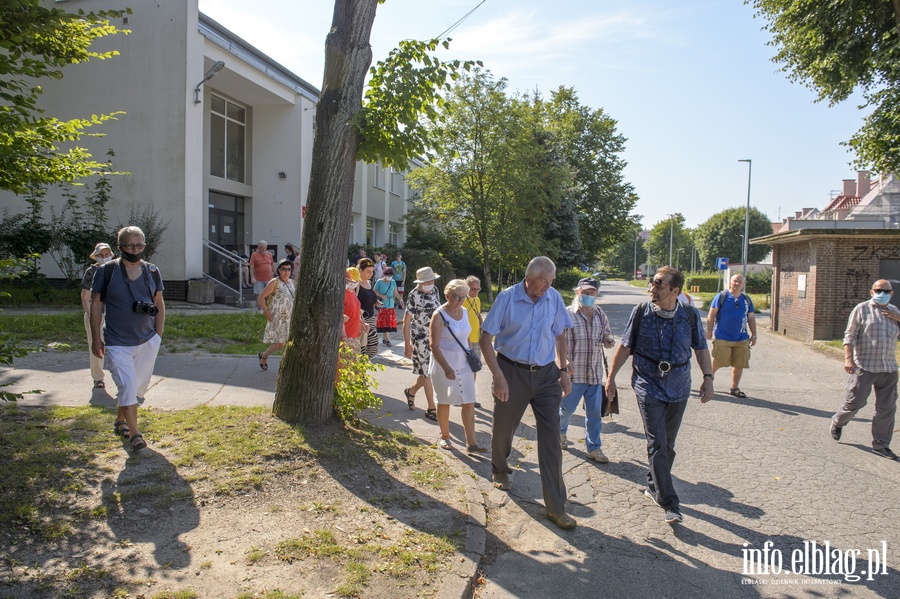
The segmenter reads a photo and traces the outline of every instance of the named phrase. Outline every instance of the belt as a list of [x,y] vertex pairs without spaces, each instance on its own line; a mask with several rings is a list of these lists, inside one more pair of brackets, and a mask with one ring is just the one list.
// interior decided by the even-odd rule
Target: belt
[[683,367],[690,364],[690,360],[677,364],[673,364],[670,362],[662,360],[657,360],[638,351],[634,351],[635,354],[653,363],[657,368],[660,373],[664,376],[673,369]]
[[543,365],[533,365],[519,362],[511,359],[501,353],[497,353],[498,358],[518,368],[524,369],[533,372],[537,371],[546,367],[553,363],[553,362]]

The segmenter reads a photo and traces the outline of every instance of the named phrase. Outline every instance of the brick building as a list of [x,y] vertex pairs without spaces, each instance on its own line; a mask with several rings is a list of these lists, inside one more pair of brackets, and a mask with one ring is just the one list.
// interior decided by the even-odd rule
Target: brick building
[[[872,282],[881,278],[890,280],[896,289],[900,290],[900,229],[855,229],[834,227],[830,229],[810,228],[782,232],[751,240],[751,243],[771,245],[773,252],[771,328],[793,338],[806,342],[818,339],[837,339],[843,336],[848,316],[855,305],[868,299]],[[852,221],[834,221],[850,227]],[[892,301],[896,304],[900,299],[899,292]]]

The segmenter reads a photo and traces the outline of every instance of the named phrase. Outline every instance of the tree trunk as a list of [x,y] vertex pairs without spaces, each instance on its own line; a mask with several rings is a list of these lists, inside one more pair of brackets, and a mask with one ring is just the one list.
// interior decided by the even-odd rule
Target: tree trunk
[[370,36],[378,0],[335,0],[332,28],[326,39],[326,57],[322,92],[316,108],[315,131],[306,218],[301,242],[300,269],[289,337],[279,371],[273,411],[276,416],[288,422],[312,425],[322,424],[331,419],[338,346],[342,324],[345,262],[351,213],[356,153],[360,142],[358,132],[350,121],[360,110],[365,77],[371,63]]

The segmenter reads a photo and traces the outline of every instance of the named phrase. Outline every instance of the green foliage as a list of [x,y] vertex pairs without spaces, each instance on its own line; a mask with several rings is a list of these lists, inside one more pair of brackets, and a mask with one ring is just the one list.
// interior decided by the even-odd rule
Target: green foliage
[[651,265],[657,266],[669,264],[670,246],[673,263],[677,261],[677,250],[680,248],[689,250],[694,243],[692,238],[691,231],[684,226],[685,219],[681,213],[676,213],[673,218],[667,218],[654,225],[650,231],[650,236],[645,248],[649,249]]
[[[714,267],[716,257],[727,257],[732,264],[742,263],[742,235],[744,235],[746,207],[734,207],[722,211],[713,215],[696,229],[694,238],[702,264],[709,268]],[[772,230],[769,218],[756,208],[750,207],[749,234],[750,239],[771,234]],[[767,255],[770,248],[764,245],[748,245],[748,263],[758,262]]]
[[428,223],[429,228],[461,250],[474,249],[484,266],[484,281],[489,287],[493,273],[502,268],[523,268],[534,255],[546,253],[554,257],[554,245],[545,240],[544,229],[548,215],[561,205],[562,193],[571,177],[557,156],[552,138],[547,136],[533,108],[524,100],[507,97],[505,80],[495,80],[488,71],[477,70],[463,76],[450,91],[444,105],[444,125],[432,131],[441,150],[429,164],[410,173],[408,180],[411,187],[420,192],[415,220]]
[[51,257],[63,273],[70,284],[79,282],[85,269],[90,264],[89,253],[98,242],[108,242],[115,248],[114,233],[108,230],[107,219],[107,206],[111,198],[111,185],[109,177],[112,173],[112,159],[114,152],[110,149],[107,153],[107,170],[102,173],[91,188],[83,187],[84,199],[70,187],[64,185],[62,194],[66,201],[58,214],[51,206],[51,219],[49,224],[51,243],[48,250]]
[[97,52],[89,50],[94,40],[129,31],[117,29],[107,18],[123,16],[131,10],[69,13],[58,8],[46,8],[37,0],[19,0],[5,3],[0,20],[0,94],[0,180],[0,188],[18,193],[26,193],[31,189],[58,182],[72,182],[103,169],[102,164],[92,160],[89,151],[74,144],[84,135],[93,135],[85,130],[115,118],[120,112],[72,119],[67,121],[44,115],[37,102],[43,88],[35,81],[62,78],[64,66],[96,59],[102,60],[118,55],[117,51]]
[[593,273],[587,273],[576,267],[569,267],[571,268],[557,269],[556,278],[553,286],[558,290],[572,290],[577,284],[580,279],[590,275]]
[[747,293],[762,294],[767,294],[771,292],[771,283],[773,272],[772,270],[766,269],[767,270],[760,271],[748,272],[746,276],[746,286],[745,290]]
[[151,204],[140,205],[134,204],[131,206],[129,218],[127,223],[120,225],[120,228],[131,225],[139,227],[144,233],[146,246],[145,251],[145,259],[150,261],[160,246],[166,230],[171,222],[171,219],[163,219],[159,210],[155,204]]
[[640,235],[642,228],[640,222],[642,218],[638,215],[633,215],[629,217],[631,227],[626,230],[626,236],[600,254],[600,262],[609,274],[616,273],[622,273],[629,278],[634,276],[635,262],[639,268],[647,259],[646,242]]
[[338,378],[334,387],[333,408],[336,416],[343,421],[350,421],[358,419],[359,412],[365,409],[382,407],[382,400],[371,390],[377,387],[377,383],[369,373],[385,369],[382,365],[371,362],[367,355],[357,353],[347,344],[341,343],[339,347],[339,363]]
[[481,66],[480,61],[441,61],[432,55],[440,44],[448,49],[450,38],[443,41],[436,39],[428,41],[402,40],[386,59],[371,67],[369,84],[365,93],[363,110],[357,115],[356,123],[361,138],[356,157],[368,163],[379,161],[384,165],[406,171],[409,160],[427,155],[433,148],[433,128],[428,125],[438,122],[441,116],[440,109],[444,102],[442,93],[447,86],[447,79],[457,80],[461,69],[468,72],[475,64]]
[[684,290],[690,293],[691,288],[695,286],[700,286],[699,291],[703,293],[714,293],[718,290],[722,290],[722,270],[710,273],[685,273],[685,285]]
[[822,2],[818,0],[751,0],[758,16],[767,20],[766,29],[774,36],[770,44],[779,49],[773,61],[780,63],[791,80],[803,83],[818,93],[818,100],[826,100],[833,105],[849,98],[854,91],[860,91],[864,100],[863,108],[875,109],[848,144],[857,152],[857,167],[871,166],[881,173],[900,172],[900,90],[900,2],[883,0],[863,0]]
[[626,163],[620,156],[624,152],[626,138],[616,131],[617,122],[601,109],[593,109],[580,103],[574,88],[561,87],[552,93],[548,102],[536,101],[536,106],[543,113],[547,128],[554,136],[566,163],[571,170],[573,181],[567,192],[565,206],[571,204],[574,214],[568,217],[573,226],[577,225],[579,246],[577,255],[560,257],[561,264],[579,264],[586,258],[590,261],[602,251],[627,238],[632,240],[631,231],[633,220],[629,215],[638,200],[632,184],[625,181],[623,173]]

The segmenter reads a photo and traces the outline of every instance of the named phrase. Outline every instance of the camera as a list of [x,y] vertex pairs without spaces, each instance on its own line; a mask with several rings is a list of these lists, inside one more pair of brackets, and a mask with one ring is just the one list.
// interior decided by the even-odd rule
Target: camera
[[159,310],[153,303],[149,303],[140,301],[136,301],[133,305],[133,311],[137,313],[145,313],[151,316],[155,316]]

